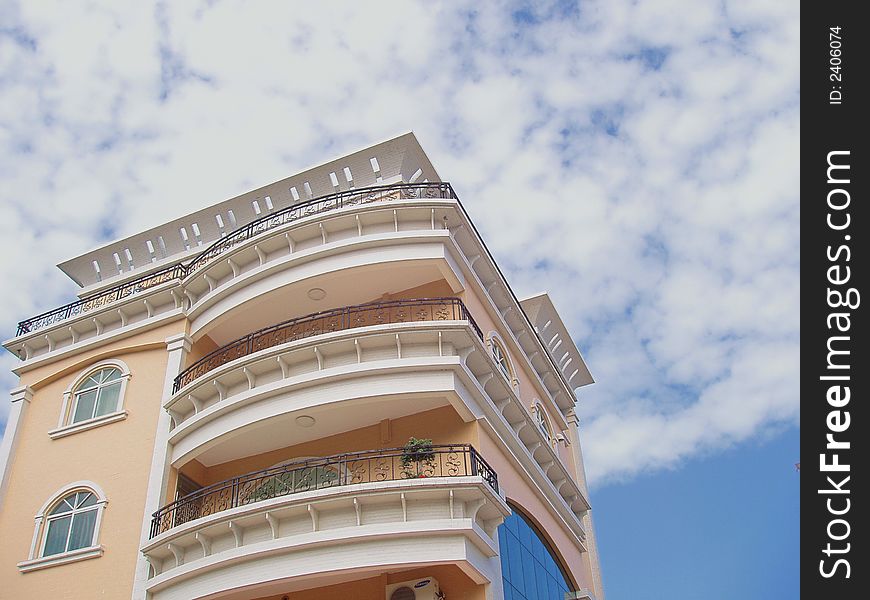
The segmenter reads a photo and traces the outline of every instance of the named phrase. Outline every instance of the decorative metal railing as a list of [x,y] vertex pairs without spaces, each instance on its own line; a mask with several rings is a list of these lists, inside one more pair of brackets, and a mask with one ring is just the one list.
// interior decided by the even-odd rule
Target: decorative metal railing
[[441,198],[458,199],[449,183],[407,183],[368,187],[334,193],[303,202],[262,217],[230,233],[208,247],[188,264],[175,264],[158,271],[86,297],[66,305],[19,322],[16,336],[32,332],[69,318],[98,308],[131,295],[139,293],[167,281],[185,278],[205,266],[216,257],[238,245],[262,233],[310,215],[346,207],[379,201],[424,198]]
[[179,374],[174,380],[173,393],[205,374],[226,363],[261,350],[297,340],[332,332],[373,325],[410,322],[461,320],[468,321],[478,336],[483,339],[482,332],[461,300],[453,297],[441,297],[375,302],[323,311],[291,319],[251,333],[217,349],[195,362]]
[[322,458],[302,460],[245,474],[200,489],[161,508],[152,515],[151,538],[181,524],[237,507],[265,500],[308,491],[350,485],[409,479],[444,477],[479,476],[497,493],[499,488],[497,474],[470,444],[434,445],[430,448],[407,450],[402,447],[340,454]]

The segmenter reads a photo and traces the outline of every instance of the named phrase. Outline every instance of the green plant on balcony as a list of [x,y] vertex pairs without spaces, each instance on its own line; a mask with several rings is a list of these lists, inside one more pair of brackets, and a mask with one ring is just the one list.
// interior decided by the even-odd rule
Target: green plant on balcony
[[404,478],[421,478],[432,476],[435,471],[435,452],[433,448],[433,443],[431,439],[419,439],[411,437],[404,447],[401,456],[401,465]]

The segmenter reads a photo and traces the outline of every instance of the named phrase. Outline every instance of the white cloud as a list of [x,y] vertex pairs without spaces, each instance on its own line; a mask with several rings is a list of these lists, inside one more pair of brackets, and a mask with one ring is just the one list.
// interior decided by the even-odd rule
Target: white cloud
[[[0,278],[17,292],[3,294],[0,327],[11,335],[16,320],[71,300],[74,289],[52,265],[110,238],[124,235],[267,183],[303,168],[413,128],[444,178],[451,180],[520,294],[548,288],[561,307],[599,383],[580,393],[588,471],[597,484],[678,463],[797,420],[798,263],[798,13],[790,5],[658,2],[536,3],[524,13],[511,3],[320,3],[301,12],[289,3],[140,4],[45,2],[0,5],[4,27],[0,35],[0,167],[4,218],[0,223]],[[15,360],[6,355],[0,364],[5,373]]]

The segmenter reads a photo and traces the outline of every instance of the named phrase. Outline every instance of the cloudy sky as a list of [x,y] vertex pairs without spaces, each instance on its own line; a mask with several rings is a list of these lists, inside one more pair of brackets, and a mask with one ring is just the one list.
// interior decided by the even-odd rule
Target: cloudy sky
[[[749,474],[779,441],[793,439],[798,427],[799,145],[798,2],[644,1],[497,3],[426,2],[288,3],[15,2],[0,0],[0,276],[4,283],[0,327],[11,337],[17,320],[70,301],[75,287],[53,265],[102,243],[219,201],[351,151],[413,129],[443,178],[452,182],[520,297],[545,289],[553,295],[599,383],[581,393],[579,409],[593,496],[631,498],[638,487],[684,474],[705,463],[740,456]],[[631,566],[615,547],[604,555],[605,581]],[[0,369],[6,374],[16,360],[5,354]],[[7,387],[15,386],[14,376],[1,375]],[[784,469],[800,457],[783,456]],[[9,408],[0,407],[0,429]]]

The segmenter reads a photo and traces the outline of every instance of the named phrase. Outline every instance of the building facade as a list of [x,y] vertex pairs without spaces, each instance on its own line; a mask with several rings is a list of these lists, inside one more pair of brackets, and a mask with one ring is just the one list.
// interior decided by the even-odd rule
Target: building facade
[[577,425],[575,390],[593,379],[547,294],[517,300],[448,182],[442,182],[413,135],[409,133],[79,256],[58,265],[81,287],[78,301],[24,321],[4,347],[21,358],[0,457],[0,597],[192,599],[511,599],[603,598]]

